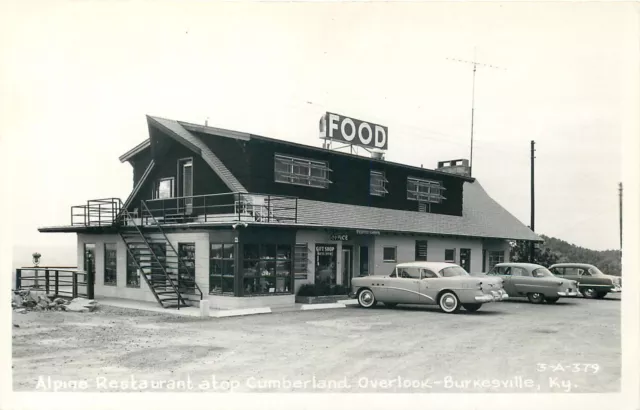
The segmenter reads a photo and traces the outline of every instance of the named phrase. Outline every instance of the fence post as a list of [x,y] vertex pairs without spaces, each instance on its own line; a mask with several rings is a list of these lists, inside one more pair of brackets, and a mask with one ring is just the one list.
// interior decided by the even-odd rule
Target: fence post
[[203,199],[204,216],[204,221],[206,224],[207,220],[207,213],[206,200],[206,196],[204,196]]
[[20,269],[16,269],[16,285],[15,289],[18,290],[21,288],[21,276],[22,270]]
[[55,293],[56,297],[58,296],[59,292],[59,272],[57,269],[55,272],[55,285],[54,283],[55,289]]
[[298,224],[297,223],[298,206],[298,198],[296,198],[295,201],[295,219],[294,223]]
[[45,291],[48,296],[50,288],[49,285],[49,271],[47,268],[45,271]]
[[36,289],[39,288],[39,271],[36,269],[34,269],[34,278],[35,276],[34,284]]
[[77,296],[78,287],[77,284],[77,274],[74,272],[72,272],[72,298],[76,298]]

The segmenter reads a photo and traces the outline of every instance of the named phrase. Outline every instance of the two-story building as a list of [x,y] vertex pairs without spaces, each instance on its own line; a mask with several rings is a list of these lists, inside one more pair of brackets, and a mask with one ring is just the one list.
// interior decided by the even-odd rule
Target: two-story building
[[196,303],[203,298],[209,299],[212,307],[221,308],[291,305],[301,284],[314,283],[349,286],[353,276],[389,273],[397,262],[420,260],[456,262],[471,272],[484,271],[509,258],[509,240],[542,241],[539,237],[491,198],[477,181],[464,172],[466,163],[442,163],[434,170],[389,162],[379,156],[371,158],[239,132],[148,116],[149,138],[119,158],[133,167],[133,190],[125,201],[115,198],[95,200],[71,208],[71,225],[39,228],[40,232],[77,232],[78,266],[95,273],[95,295],[157,301],[165,307]]

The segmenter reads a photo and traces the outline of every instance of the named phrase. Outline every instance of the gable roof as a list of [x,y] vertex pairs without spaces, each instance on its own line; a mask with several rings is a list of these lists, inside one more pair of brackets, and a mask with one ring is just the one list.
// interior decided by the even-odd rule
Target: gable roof
[[[178,121],[157,117],[147,115],[147,120],[149,127],[154,127],[160,130],[173,139],[190,149],[204,160],[232,192],[236,192],[247,193],[246,189],[229,170],[222,162],[209,148],[209,147],[196,136],[183,127]],[[150,138],[121,156],[120,158],[121,162],[125,162],[150,145]],[[140,180],[136,188],[139,188],[145,181],[151,172],[145,172],[143,176]]]
[[298,223],[305,225],[317,225],[336,228],[418,233],[518,240],[542,241],[542,239],[489,196],[479,183],[476,181],[463,183],[463,217],[456,216],[353,205],[298,199]]

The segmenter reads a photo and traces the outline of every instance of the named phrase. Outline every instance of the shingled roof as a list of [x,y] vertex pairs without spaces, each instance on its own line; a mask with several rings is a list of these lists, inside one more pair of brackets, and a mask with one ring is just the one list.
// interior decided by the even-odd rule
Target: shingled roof
[[304,225],[315,225],[345,229],[354,229],[417,233],[518,240],[542,241],[542,239],[490,197],[477,181],[463,184],[463,217],[455,216],[380,208],[298,199],[298,223]]
[[161,127],[169,135],[191,149],[202,157],[204,160],[232,192],[236,192],[247,193],[246,189],[229,170],[222,162],[209,148],[209,147],[196,136],[184,128],[178,121],[156,117],[147,116],[149,124]]

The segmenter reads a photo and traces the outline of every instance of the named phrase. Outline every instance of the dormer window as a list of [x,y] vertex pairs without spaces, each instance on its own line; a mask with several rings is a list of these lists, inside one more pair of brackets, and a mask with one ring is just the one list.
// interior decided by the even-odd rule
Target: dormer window
[[315,187],[320,188],[327,188],[331,182],[329,178],[329,172],[331,172],[326,161],[320,161],[283,155],[279,154],[275,154],[275,182]]
[[440,181],[429,180],[412,177],[408,177],[407,182],[407,199],[417,201],[428,204],[435,203],[441,203],[445,198],[442,194],[445,189],[442,185]]
[[370,195],[379,196],[385,196],[388,192],[386,189],[386,185],[388,182],[385,177],[384,172],[370,170]]

